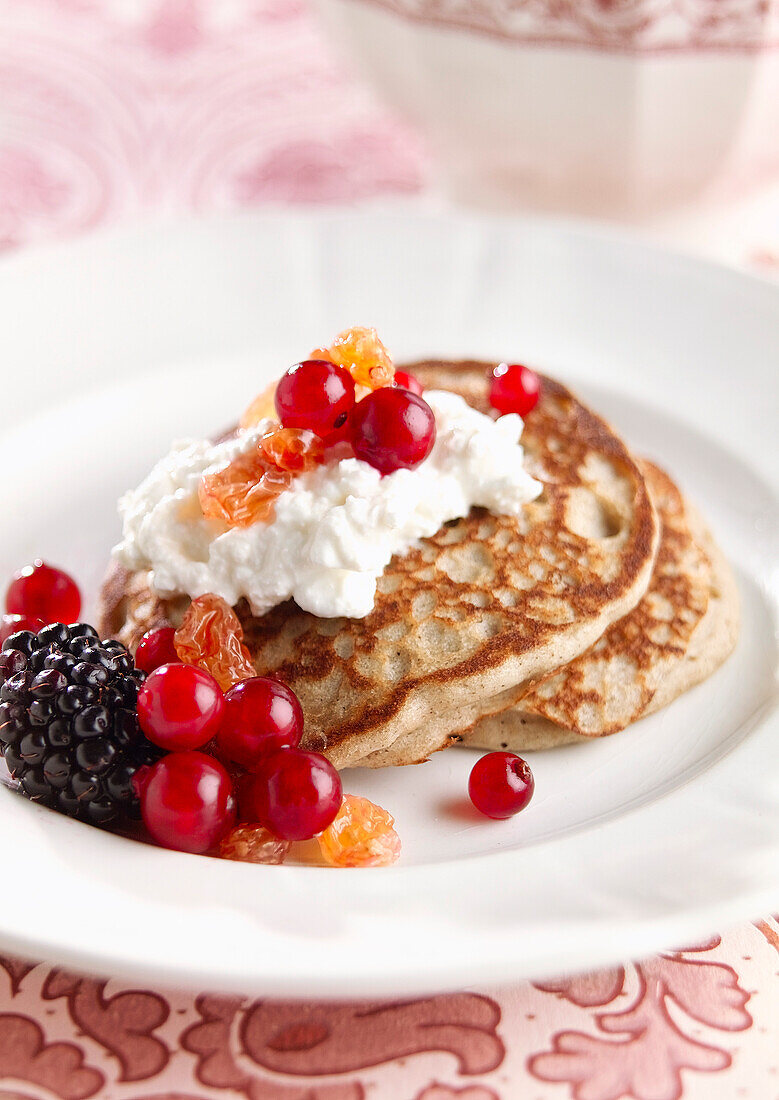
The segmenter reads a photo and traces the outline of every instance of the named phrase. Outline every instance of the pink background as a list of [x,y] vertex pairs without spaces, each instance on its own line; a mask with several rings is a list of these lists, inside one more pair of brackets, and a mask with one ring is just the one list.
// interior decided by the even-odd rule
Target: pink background
[[[306,1006],[158,990],[73,975],[47,965],[0,958],[0,1099],[200,1100],[226,1094],[251,1100],[479,1100],[778,1100],[779,1090],[779,921],[767,917],[690,948],[582,977],[393,1003]],[[420,145],[331,54],[301,0],[0,0],[0,249],[8,250],[82,231],[107,222],[210,211],[267,201],[328,202],[422,193],[430,172]],[[747,247],[768,268],[775,262],[774,242],[752,238]]]

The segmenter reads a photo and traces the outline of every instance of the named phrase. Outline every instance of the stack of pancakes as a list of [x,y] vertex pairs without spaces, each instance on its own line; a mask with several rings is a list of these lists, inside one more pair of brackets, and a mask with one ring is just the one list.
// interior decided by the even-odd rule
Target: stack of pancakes
[[[518,751],[581,741],[618,732],[708,676],[732,651],[738,634],[738,597],[731,571],[701,520],[667,475],[650,463],[636,461],[611,428],[556,381],[542,377],[542,398],[526,419],[522,440],[527,470],[544,484],[543,493],[516,518],[474,509],[468,517],[451,522],[406,555],[393,559],[380,580],[374,609],[365,619],[319,619],[288,601],[258,619],[243,602],[236,607],[257,674],[274,674],[295,689],[305,713],[304,747],[325,753],[337,767],[409,765],[454,742]],[[114,564],[103,588],[101,628],[134,648],[146,629],[181,622],[189,598],[163,599],[153,594],[148,573],[132,573]],[[428,388],[452,390],[486,413],[489,363],[424,361],[408,368]]]

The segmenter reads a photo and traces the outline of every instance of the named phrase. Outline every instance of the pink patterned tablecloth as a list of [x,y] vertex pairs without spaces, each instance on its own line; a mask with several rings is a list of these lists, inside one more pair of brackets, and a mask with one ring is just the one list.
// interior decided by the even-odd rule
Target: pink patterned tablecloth
[[[738,1100],[779,1099],[779,921],[767,916],[698,945],[584,976],[393,1003],[293,1004],[135,987],[65,972],[54,965],[0,957],[0,1099],[200,1100],[227,1095],[255,1100]],[[420,191],[427,167],[415,137],[392,117],[332,58],[301,0],[0,0],[0,249],[78,232],[108,221],[189,210],[206,211],[265,201],[342,201]],[[769,268],[777,263],[772,244],[754,257]]]

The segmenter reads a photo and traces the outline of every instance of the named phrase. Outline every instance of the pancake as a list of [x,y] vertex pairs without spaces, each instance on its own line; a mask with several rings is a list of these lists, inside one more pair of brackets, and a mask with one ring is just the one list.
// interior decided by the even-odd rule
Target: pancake
[[[643,475],[616,433],[559,383],[543,377],[541,401],[527,417],[522,440],[528,470],[545,485],[542,494],[517,517],[494,515],[481,509],[448,524],[406,554],[393,559],[380,579],[374,609],[365,619],[320,619],[287,602],[256,618],[243,601],[236,607],[257,673],[273,673],[290,685],[300,697],[305,717],[304,747],[324,753],[340,768],[380,753],[382,765],[418,762],[480,716],[505,706],[505,692],[524,693],[528,684],[576,658],[640,601],[649,583],[660,531]],[[104,586],[101,629],[134,647],[145,630],[166,622],[179,623],[189,600],[162,600],[152,593],[149,574],[131,574],[115,564]],[[488,363],[427,361],[410,367],[426,387],[452,390],[486,413]]]
[[660,709],[714,672],[735,648],[739,626],[739,602],[734,576],[704,523],[664,471],[645,461],[642,465],[661,523],[661,538],[652,580],[645,596],[633,611],[610,628],[588,652],[535,684],[516,706],[509,700],[509,709],[481,719],[461,733],[463,742],[480,748],[519,751],[548,748],[614,734],[642,717]]

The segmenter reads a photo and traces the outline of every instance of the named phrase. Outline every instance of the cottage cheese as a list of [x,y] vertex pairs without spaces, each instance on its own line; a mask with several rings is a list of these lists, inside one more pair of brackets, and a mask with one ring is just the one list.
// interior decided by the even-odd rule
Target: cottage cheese
[[433,535],[446,521],[465,516],[477,504],[498,513],[515,515],[541,492],[541,485],[524,471],[519,441],[523,425],[518,415],[506,415],[494,420],[471,408],[460,396],[441,391],[426,391],[424,396],[436,416],[436,440],[430,456],[415,470],[400,470],[383,477],[367,463],[350,457],[298,476],[276,502],[273,522],[232,529],[203,517],[197,498],[201,476],[221,469],[240,454],[250,450],[271,425],[267,421],[221,444],[189,440],[176,443],[138,488],[125,494],[119,504],[124,536],[113,554],[132,570],[151,569],[152,587],[160,595],[217,593],[233,606],[244,596],[257,616],[291,597],[302,608],[321,617],[364,617],[373,609],[377,580],[394,555],[408,551],[419,539]]

